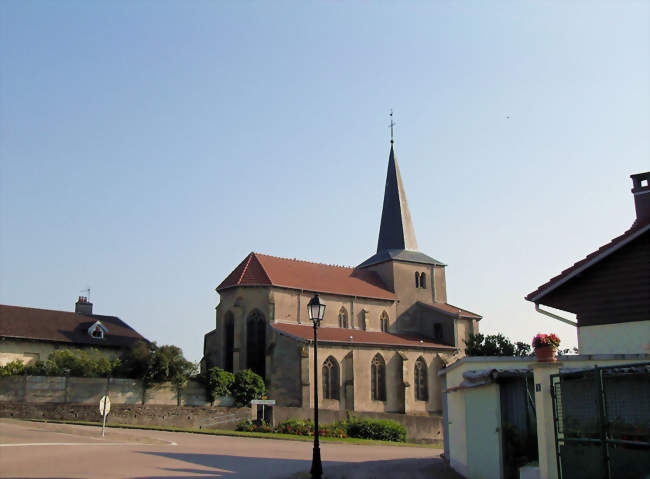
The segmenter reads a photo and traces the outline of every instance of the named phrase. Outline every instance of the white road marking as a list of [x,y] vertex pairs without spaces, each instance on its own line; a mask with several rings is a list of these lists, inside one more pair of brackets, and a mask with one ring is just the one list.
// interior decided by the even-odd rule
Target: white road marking
[[[0,447],[16,447],[39,446],[125,446],[129,445],[148,446],[152,446],[156,444],[134,442],[118,443],[71,443],[49,442],[44,442],[42,443],[14,443],[0,444]],[[177,443],[168,441],[168,445],[176,446]]]

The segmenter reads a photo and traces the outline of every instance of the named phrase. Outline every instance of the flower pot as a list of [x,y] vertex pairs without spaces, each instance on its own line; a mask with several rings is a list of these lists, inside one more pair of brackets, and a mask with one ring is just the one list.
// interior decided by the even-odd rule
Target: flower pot
[[556,348],[552,346],[541,346],[535,348],[535,352],[536,358],[538,362],[551,362],[556,361]]

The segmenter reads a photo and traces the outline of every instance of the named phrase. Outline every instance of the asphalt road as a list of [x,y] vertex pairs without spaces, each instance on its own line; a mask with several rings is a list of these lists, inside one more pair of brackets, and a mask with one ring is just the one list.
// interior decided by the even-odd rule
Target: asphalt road
[[[107,428],[103,439],[99,427],[41,423],[0,418],[0,478],[191,478],[195,477],[244,478],[307,478],[312,456],[312,444],[308,442],[202,435],[196,434]],[[432,448],[355,445],[340,443],[322,443],[321,448],[326,479],[342,479],[399,478],[455,479],[460,477],[445,467],[439,457],[441,451]]]

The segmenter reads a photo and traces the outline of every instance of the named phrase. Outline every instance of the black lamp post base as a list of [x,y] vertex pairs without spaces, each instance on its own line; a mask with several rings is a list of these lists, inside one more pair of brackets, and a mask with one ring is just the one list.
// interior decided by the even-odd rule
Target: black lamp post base
[[320,452],[320,448],[316,445],[313,450],[313,454],[311,470],[311,475],[312,479],[322,479],[322,466]]

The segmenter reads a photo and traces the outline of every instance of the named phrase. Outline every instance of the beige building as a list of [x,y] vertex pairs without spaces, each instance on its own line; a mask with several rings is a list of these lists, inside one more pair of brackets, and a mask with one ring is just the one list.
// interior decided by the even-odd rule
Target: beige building
[[93,304],[88,301],[86,297],[81,296],[76,303],[74,312],[59,311],[7,305],[0,305],[0,366],[15,360],[21,360],[25,364],[47,360],[50,354],[57,349],[80,348],[78,349],[95,348],[108,358],[114,358],[123,350],[139,340],[148,341],[119,318],[113,316],[97,315],[92,313]]
[[440,379],[437,372],[446,364],[463,355],[464,342],[470,332],[477,332],[481,316],[447,303],[445,265],[419,251],[393,147],[391,143],[377,253],[354,268],[328,265],[250,253],[217,288],[221,298],[216,310],[216,328],[205,336],[204,363],[206,367],[217,366],[232,371],[250,368],[263,376],[272,397],[280,406],[313,407],[313,328],[307,312],[307,304],[316,292],[327,306],[318,334],[318,367],[321,409],[404,413],[417,415],[438,414],[442,411]]

